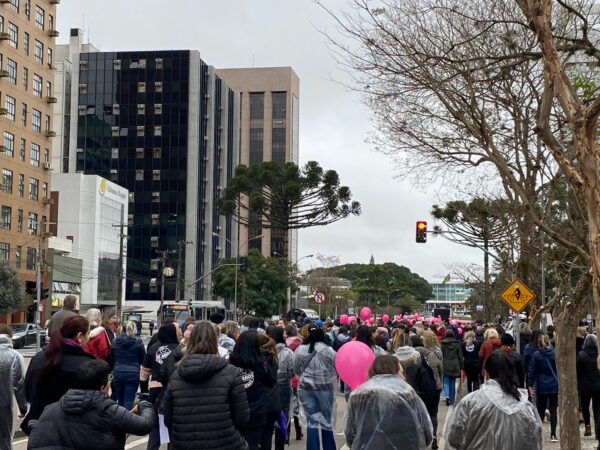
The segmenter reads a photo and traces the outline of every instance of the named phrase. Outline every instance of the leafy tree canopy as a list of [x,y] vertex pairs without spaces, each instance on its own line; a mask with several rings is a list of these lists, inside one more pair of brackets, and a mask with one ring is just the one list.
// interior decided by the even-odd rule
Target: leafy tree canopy
[[352,215],[358,215],[361,211],[360,203],[352,200],[352,195],[349,187],[340,185],[338,173],[333,170],[325,170],[315,161],[308,162],[302,169],[290,162],[283,165],[270,161],[250,166],[240,165],[235,169],[235,175],[229,182],[217,204],[221,214],[236,217],[241,223],[248,225],[250,211],[260,218],[262,227],[269,228],[296,229],[329,224]]
[[17,310],[23,306],[24,302],[24,288],[23,284],[19,279],[16,271],[6,263],[0,263],[0,313],[9,313]]
[[[256,249],[249,251],[248,258],[248,268],[246,272],[238,271],[238,287],[237,292],[238,308],[245,312],[249,312],[261,317],[268,317],[278,314],[287,302],[287,288],[294,288],[294,267],[288,262],[287,258],[277,257],[265,257]],[[222,267],[213,274],[213,293],[229,300],[233,306],[235,291],[235,265]],[[218,265],[225,264],[236,264],[235,258],[220,260]]]

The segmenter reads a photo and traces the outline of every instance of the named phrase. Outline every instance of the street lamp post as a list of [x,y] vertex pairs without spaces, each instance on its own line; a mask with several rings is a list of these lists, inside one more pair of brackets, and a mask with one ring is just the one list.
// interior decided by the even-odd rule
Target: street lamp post
[[[239,254],[241,247],[238,239],[238,245],[235,258],[236,259],[235,264],[235,279],[234,284],[235,282],[234,291],[234,320],[236,323],[238,318],[237,311],[237,300],[238,278],[239,258]],[[213,232],[213,236],[224,239],[227,242],[232,246],[234,245],[227,237],[222,236],[215,232]],[[261,238],[265,235],[261,235],[248,239],[243,245],[248,245],[250,241]]]
[[[298,262],[303,259],[308,258],[314,257],[314,255],[313,254],[309,254],[297,259],[295,263],[296,269],[298,266]],[[298,301],[298,295],[299,289],[297,288],[295,293],[294,306],[295,307],[297,307]],[[291,295],[288,304],[288,312],[291,308]]]

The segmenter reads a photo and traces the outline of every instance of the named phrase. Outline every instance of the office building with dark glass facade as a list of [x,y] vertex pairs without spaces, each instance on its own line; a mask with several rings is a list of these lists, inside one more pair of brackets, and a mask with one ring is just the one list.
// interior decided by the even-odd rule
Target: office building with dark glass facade
[[215,204],[238,162],[239,142],[240,98],[200,57],[197,51],[163,51],[101,52],[81,45],[81,30],[73,29],[69,46],[58,50],[63,62],[61,75],[65,94],[61,99],[65,111],[62,128],[59,132],[61,154],[55,155],[54,170],[100,175],[129,190],[126,300],[160,300],[162,263],[161,254],[166,256],[165,266],[175,268],[175,275],[165,283],[165,300],[175,300],[178,280],[180,300],[208,300],[212,299],[210,275],[192,286],[196,280],[210,273],[219,258],[233,256],[239,233],[231,220],[218,215]]

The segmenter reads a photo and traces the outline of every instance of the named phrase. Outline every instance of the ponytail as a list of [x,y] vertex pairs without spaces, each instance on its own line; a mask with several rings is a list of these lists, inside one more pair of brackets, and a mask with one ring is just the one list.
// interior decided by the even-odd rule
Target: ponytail
[[51,335],[51,340],[45,350],[45,355],[42,373],[45,374],[55,369],[61,365],[63,358],[63,353],[62,349],[63,339],[73,339],[80,333],[85,334],[89,332],[90,325],[88,320],[84,317],[80,316],[72,316],[65,319],[60,329],[54,330]]
[[513,352],[506,352],[497,350],[489,357],[486,363],[485,369],[488,373],[490,378],[498,382],[504,392],[519,401],[521,400],[521,394],[519,391],[519,383],[517,374],[515,356],[514,358]]

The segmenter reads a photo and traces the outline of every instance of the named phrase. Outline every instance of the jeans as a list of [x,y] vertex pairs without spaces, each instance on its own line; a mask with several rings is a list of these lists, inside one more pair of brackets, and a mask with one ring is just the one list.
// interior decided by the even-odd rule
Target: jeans
[[334,438],[332,426],[332,410],[334,402],[334,394],[333,389],[319,390],[299,389],[298,392],[300,404],[307,418],[308,425],[306,450],[320,450],[321,446],[319,438],[319,428],[321,431],[321,437],[323,450],[336,450],[336,444]]
[[158,414],[158,409],[161,396],[163,389],[162,387],[158,388],[153,388],[149,389],[149,400],[155,407],[156,413],[156,423],[154,427],[149,434],[149,438],[147,446],[147,450],[159,450],[161,444],[160,441],[160,436]]
[[480,368],[477,366],[465,366],[465,372],[467,381],[467,385],[468,393],[478,390],[480,387]]
[[[5,406],[0,406],[0,450],[11,450],[13,419],[13,414],[12,405]],[[9,399],[12,403],[12,399],[10,396]]]
[[556,436],[557,418],[558,393],[552,393],[548,394],[536,393],[537,407],[538,412],[543,423],[545,416],[545,411],[547,407],[550,413],[550,419],[551,435]]
[[249,447],[249,450],[258,450],[263,429],[262,425],[257,427],[245,428],[241,431],[242,436],[246,441]]
[[595,431],[596,439],[600,439],[600,392],[596,391],[595,392],[589,391],[581,391],[581,400],[582,412],[584,420],[585,425],[591,425],[590,411],[589,410],[590,402],[591,400],[594,419]]
[[456,377],[444,376],[443,381],[444,395],[448,400],[450,405],[453,405],[455,401],[456,391]]
[[127,410],[131,410],[132,408],[139,385],[139,373],[129,372],[124,372],[114,371],[114,385],[118,404],[125,407]]

